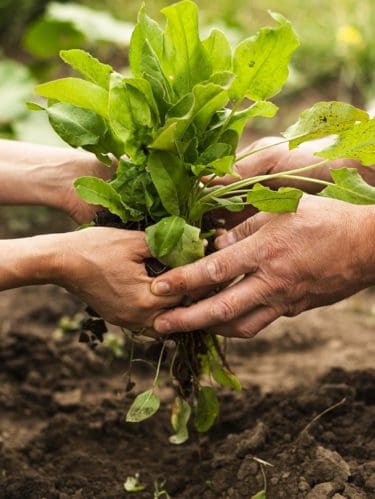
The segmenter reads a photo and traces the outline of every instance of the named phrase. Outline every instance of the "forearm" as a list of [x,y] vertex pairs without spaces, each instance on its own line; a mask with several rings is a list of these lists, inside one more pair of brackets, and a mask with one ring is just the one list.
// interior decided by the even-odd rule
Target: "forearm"
[[356,228],[358,232],[358,237],[357,246],[353,250],[353,256],[358,255],[360,267],[362,270],[363,288],[375,286],[375,205],[370,205],[368,206],[359,206],[358,208],[362,213],[361,220],[358,221],[358,227]]
[[75,171],[79,177],[79,165],[85,164],[85,162],[92,161],[93,155],[76,150],[67,148],[66,149],[12,141],[0,140],[0,204],[14,205],[19,204],[43,205],[60,208],[69,183],[71,184]]
[[54,283],[58,283],[60,270],[60,264],[59,249],[62,243],[61,239],[64,235],[54,234],[55,235],[38,236],[12,240],[0,240],[0,291],[27,285]]

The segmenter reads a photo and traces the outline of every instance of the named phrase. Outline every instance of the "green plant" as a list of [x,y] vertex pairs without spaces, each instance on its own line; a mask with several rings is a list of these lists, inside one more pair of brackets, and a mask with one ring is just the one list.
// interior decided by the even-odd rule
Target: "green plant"
[[[283,134],[291,149],[308,140],[334,134],[339,136],[334,144],[316,153],[323,161],[284,173],[241,179],[227,186],[213,185],[211,180],[201,182],[207,174],[214,178],[229,174],[236,176],[233,167],[236,161],[245,157],[236,155],[237,145],[248,121],[258,116],[273,117],[278,107],[268,100],[281,90],[288,76],[288,64],[299,42],[290,23],[279,14],[272,14],[277,27],[261,29],[258,34],[243,41],[233,50],[224,33],[216,29],[203,41],[199,38],[197,5],[189,0],[184,0],[162,10],[168,21],[164,30],[141,9],[130,45],[130,68],[133,76],[124,76],[81,50],[61,51],[62,59],[85,78],[65,78],[40,85],[36,92],[49,99],[46,107],[30,104],[31,109],[46,111],[53,128],[68,144],[94,152],[104,163],[112,164],[111,155],[118,159],[117,172],[109,182],[94,177],[81,177],[74,182],[77,192],[86,202],[104,207],[125,224],[146,229],[148,244],[154,256],[167,267],[182,265],[202,257],[205,252],[205,240],[215,232],[208,214],[220,208],[238,212],[250,204],[262,211],[277,212],[295,212],[303,191],[286,187],[274,191],[262,185],[263,181],[278,177],[291,179],[329,160],[343,157],[360,159],[365,166],[375,162],[375,151],[372,145],[375,123],[366,112],[344,103],[322,102],[303,112],[297,122]],[[218,338],[209,332],[199,332],[172,337],[162,345],[152,388],[136,397],[127,416],[127,421],[138,422],[154,414],[159,409],[160,401],[157,392],[162,361],[166,355],[170,365],[170,373],[178,394],[172,409],[172,425],[175,433],[170,440],[177,445],[188,438],[187,423],[193,411],[196,431],[206,432],[218,416],[219,406],[214,389],[202,381],[207,376],[224,386],[240,390],[240,384],[227,365]],[[332,183],[306,178],[306,181],[319,182],[324,188],[320,194],[355,203],[375,203],[375,189],[366,184],[355,169],[343,168],[332,172]]]

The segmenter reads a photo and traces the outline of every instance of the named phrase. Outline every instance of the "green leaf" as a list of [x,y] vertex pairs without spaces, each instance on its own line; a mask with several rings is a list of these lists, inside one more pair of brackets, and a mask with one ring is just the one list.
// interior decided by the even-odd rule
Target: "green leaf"
[[209,368],[212,375],[215,381],[219,384],[226,387],[233,389],[237,391],[241,391],[242,387],[237,377],[223,368],[223,366],[215,359],[210,356],[209,363]]
[[164,126],[158,130],[158,132],[152,143],[149,147],[153,149],[178,153],[177,141],[182,138],[191,121],[193,114],[195,101],[193,93],[189,93],[184,96],[173,106],[169,110],[166,116],[166,122]]
[[218,176],[223,176],[228,174],[234,177],[240,178],[239,174],[235,172],[233,168],[235,157],[233,156],[226,156],[209,163],[209,167],[212,171],[214,173]]
[[267,101],[258,101],[246,109],[245,109],[234,114],[233,118],[230,120],[228,128],[230,129],[233,124],[239,120],[245,119],[246,121],[255,117],[274,117],[278,110],[277,106],[271,102]]
[[108,92],[101,87],[91,82],[76,78],[69,77],[42,84],[36,87],[36,92],[40,95],[47,98],[67,103],[90,110],[106,118],[108,117]]
[[128,86],[134,87],[136,89],[141,93],[142,93],[147,102],[147,103],[153,114],[154,121],[153,126],[157,126],[159,123],[159,110],[153,94],[152,89],[150,83],[146,80],[142,78],[126,78],[122,81]]
[[229,97],[234,100],[241,100],[245,97],[255,101],[268,99],[277,94],[286,82],[288,75],[288,65],[292,55],[299,43],[290,23],[279,14],[271,13],[271,15],[278,23],[277,28],[262,28],[256,36],[247,39],[240,43],[235,50],[233,66],[233,70],[237,77],[232,86]]
[[193,92],[195,98],[194,113],[194,123],[198,129],[198,133],[202,132],[206,129],[217,110],[222,108],[229,102],[228,91],[221,86],[213,83],[207,83],[205,84],[198,84],[194,87]]
[[125,482],[124,483],[124,490],[127,492],[132,493],[136,493],[144,491],[147,487],[139,481],[139,475],[137,472],[135,476],[129,476],[127,477]]
[[87,145],[83,146],[84,149],[96,154],[99,160],[110,166],[114,165],[113,164],[113,159],[110,157],[113,156],[119,160],[124,153],[124,146],[122,142],[118,138],[113,135],[112,131],[108,126],[106,133],[100,137],[100,139],[98,143],[94,145]]
[[[172,268],[188,264],[193,262],[203,257],[204,255],[204,241],[200,237],[200,229],[185,223],[184,227],[184,231],[181,237],[172,251],[163,257],[159,257],[159,260],[164,264]],[[150,248],[152,253],[153,244],[151,241]]]
[[156,224],[146,228],[146,239],[152,253],[155,257],[160,258],[169,254],[174,249],[184,233],[185,221],[183,218],[176,216],[173,216],[164,218]]
[[290,140],[289,147],[291,149],[306,141],[326,136],[333,134],[337,134],[345,130],[352,128],[353,124],[358,121],[367,121],[369,117],[368,113],[345,103],[332,101],[330,102],[321,102],[302,112],[297,122],[286,130],[282,135]]
[[87,52],[79,49],[74,49],[70,50],[64,50],[60,51],[60,56],[63,61],[68,64],[74,69],[82,74],[85,78],[107,90],[109,89],[110,76],[113,71],[113,69],[110,65],[104,64]]
[[211,428],[215,421],[218,415],[219,411],[219,403],[215,391],[212,387],[204,386],[199,390],[197,404],[195,408],[195,418],[194,422],[196,430],[199,432],[207,432]]
[[138,395],[134,400],[126,416],[126,422],[132,422],[130,423],[140,422],[153,416],[158,410],[160,406],[160,401],[159,397],[155,394],[153,388]]
[[236,152],[239,143],[240,137],[240,133],[237,131],[232,129],[228,129],[221,135],[220,140],[220,141],[230,145],[231,149],[231,153],[233,156]]
[[202,42],[212,67],[212,72],[215,73],[223,71],[231,71],[232,67],[232,48],[229,41],[223,32],[217,29],[213,29],[210,34],[208,38]]
[[247,201],[260,211],[277,213],[288,212],[296,212],[299,202],[299,201],[303,194],[301,190],[294,188],[282,187],[275,191],[260,184],[256,184],[251,191],[248,192],[247,197]]
[[265,490],[262,490],[260,491],[256,494],[254,496],[253,495],[251,499],[268,499],[266,498],[266,494]]
[[331,146],[314,154],[318,156],[333,160],[342,158],[359,160],[363,165],[368,166],[375,164],[375,117],[373,119],[354,124],[352,127],[339,133],[339,136],[336,142]]
[[190,406],[187,401],[186,401],[180,397],[176,397],[172,408],[171,421],[172,427],[175,432],[176,433],[169,438],[169,442],[178,446],[188,440],[189,435],[187,425],[190,418],[191,410]]
[[145,170],[143,166],[136,165],[122,158],[119,162],[114,178],[111,180],[110,185],[119,193],[124,204],[129,207],[138,212],[140,216],[143,215],[142,219],[147,212],[147,192],[150,187],[151,181],[149,174]]
[[167,110],[168,104],[173,99],[173,93],[166,75],[162,66],[164,62],[164,51],[163,32],[158,24],[152,19],[145,14],[144,6],[142,6],[138,14],[138,22],[134,30],[131,41],[129,55],[130,65],[133,75],[139,78],[146,77],[150,83],[161,115],[164,115]]
[[163,128],[159,129],[158,133],[151,144],[148,148],[162,151],[177,152],[176,139],[178,122],[177,120],[173,120],[168,122]]
[[151,113],[151,108],[148,101],[148,97],[153,98],[149,94],[150,91],[148,83],[138,79],[127,79],[118,74],[112,74],[110,88],[110,104],[109,102],[110,120],[121,129],[132,131],[134,134],[138,127],[145,128],[151,128],[153,124]]
[[198,162],[204,165],[209,164],[216,160],[230,155],[231,151],[231,146],[227,144],[223,143],[216,143],[209,146],[198,158]]
[[166,157],[161,155],[157,150],[149,155],[148,166],[153,182],[157,190],[164,207],[170,213],[174,215],[180,215],[180,206],[178,194],[178,189],[172,176],[171,168],[173,168]]
[[215,73],[210,77],[209,82],[216,84],[222,87],[223,89],[228,90],[231,86],[236,76],[233,72],[229,71],[223,71]]
[[181,160],[174,154],[162,151],[151,151],[148,160],[147,166],[154,184],[160,197],[162,203],[166,210],[172,215],[180,215],[181,209],[185,207],[191,186],[192,186],[192,180]]
[[144,162],[145,156],[142,146],[147,145],[151,140],[151,132],[153,124],[153,120],[150,107],[144,94],[135,86],[119,75],[114,73],[111,77],[109,97],[109,118],[112,129],[117,136],[124,144],[124,148],[126,153],[135,163],[140,164]]
[[217,206],[215,208],[223,207],[224,208],[231,212],[241,212],[244,208],[244,203],[243,199],[239,196],[231,196],[233,197],[225,198],[220,198],[212,197],[211,200],[216,203]]
[[375,204],[375,187],[368,184],[365,181],[360,175],[357,169],[353,168],[342,168],[338,169],[331,169],[330,174],[336,185],[330,185],[320,192],[319,195],[344,201],[354,204],[366,205],[369,204]]
[[165,8],[161,11],[167,19],[166,28],[164,34],[164,57],[165,61],[163,65],[169,73],[166,74],[178,96],[182,96],[191,91],[194,85],[209,78],[211,74],[212,70],[207,54],[199,37],[198,16],[198,9],[196,4],[189,0],[184,0]]
[[129,217],[129,212],[123,204],[120,196],[111,185],[101,179],[94,177],[89,177],[81,177],[75,180],[74,184],[77,194],[86,202],[93,205],[98,205],[108,209],[112,213],[120,217],[122,221],[127,221]]
[[[138,13],[137,24],[132,34],[129,52],[129,60],[132,73],[137,77],[142,77],[144,73],[151,74],[147,72],[148,67],[144,65],[144,58],[145,54],[144,49],[145,44],[147,44],[157,60],[157,64],[160,68],[160,62],[163,52],[163,32],[158,23],[145,14],[145,5],[142,5]],[[155,68],[152,64],[152,75]]]
[[79,147],[98,144],[101,138],[107,131],[107,127],[103,118],[92,111],[68,104],[64,103],[57,103],[45,109],[48,115],[50,123],[56,132],[65,142],[74,147]]

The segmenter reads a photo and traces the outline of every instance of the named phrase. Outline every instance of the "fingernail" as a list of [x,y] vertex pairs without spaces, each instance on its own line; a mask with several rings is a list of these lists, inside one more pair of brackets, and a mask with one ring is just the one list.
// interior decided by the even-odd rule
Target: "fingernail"
[[228,232],[218,238],[217,241],[217,247],[220,249],[233,244],[237,242],[237,240],[236,236],[234,232]]
[[160,333],[166,333],[170,331],[171,330],[171,326],[169,322],[167,320],[161,319],[156,319],[154,325],[155,330]]
[[153,293],[159,295],[167,295],[170,291],[171,289],[170,284],[166,281],[158,281],[153,283],[151,288]]

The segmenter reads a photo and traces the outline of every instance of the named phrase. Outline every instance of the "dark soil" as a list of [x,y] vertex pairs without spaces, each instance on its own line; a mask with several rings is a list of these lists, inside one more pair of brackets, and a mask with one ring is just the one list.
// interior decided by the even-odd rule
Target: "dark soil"
[[[22,309],[12,311],[12,320],[3,320],[0,337],[0,499],[124,498],[131,495],[125,493],[123,485],[127,477],[140,473],[140,480],[146,487],[145,491],[131,496],[142,498],[154,498],[154,483],[163,484],[172,498],[249,498],[265,486],[260,464],[253,457],[268,461],[273,467],[264,466],[267,482],[267,498],[345,498],[355,499],[375,497],[375,370],[347,371],[339,368],[333,369],[308,386],[265,393],[259,387],[248,384],[241,395],[223,391],[220,396],[222,409],[220,419],[208,436],[198,439],[193,431],[188,443],[178,447],[168,444],[168,437],[171,433],[168,408],[164,406],[156,417],[137,425],[124,423],[124,416],[135,394],[126,394],[123,373],[126,367],[125,359],[109,364],[107,352],[101,346],[95,351],[77,342],[77,335],[66,335],[60,338],[51,334],[61,314],[73,314],[81,307],[64,292],[52,287],[25,289],[11,295],[4,307],[9,312],[15,303],[22,304]],[[256,363],[261,354],[248,356],[249,349],[236,347],[231,359]],[[345,398],[346,402],[324,415],[304,431],[305,427],[321,412]],[[136,390],[148,385],[139,372]],[[161,395],[168,401],[168,389]]]

